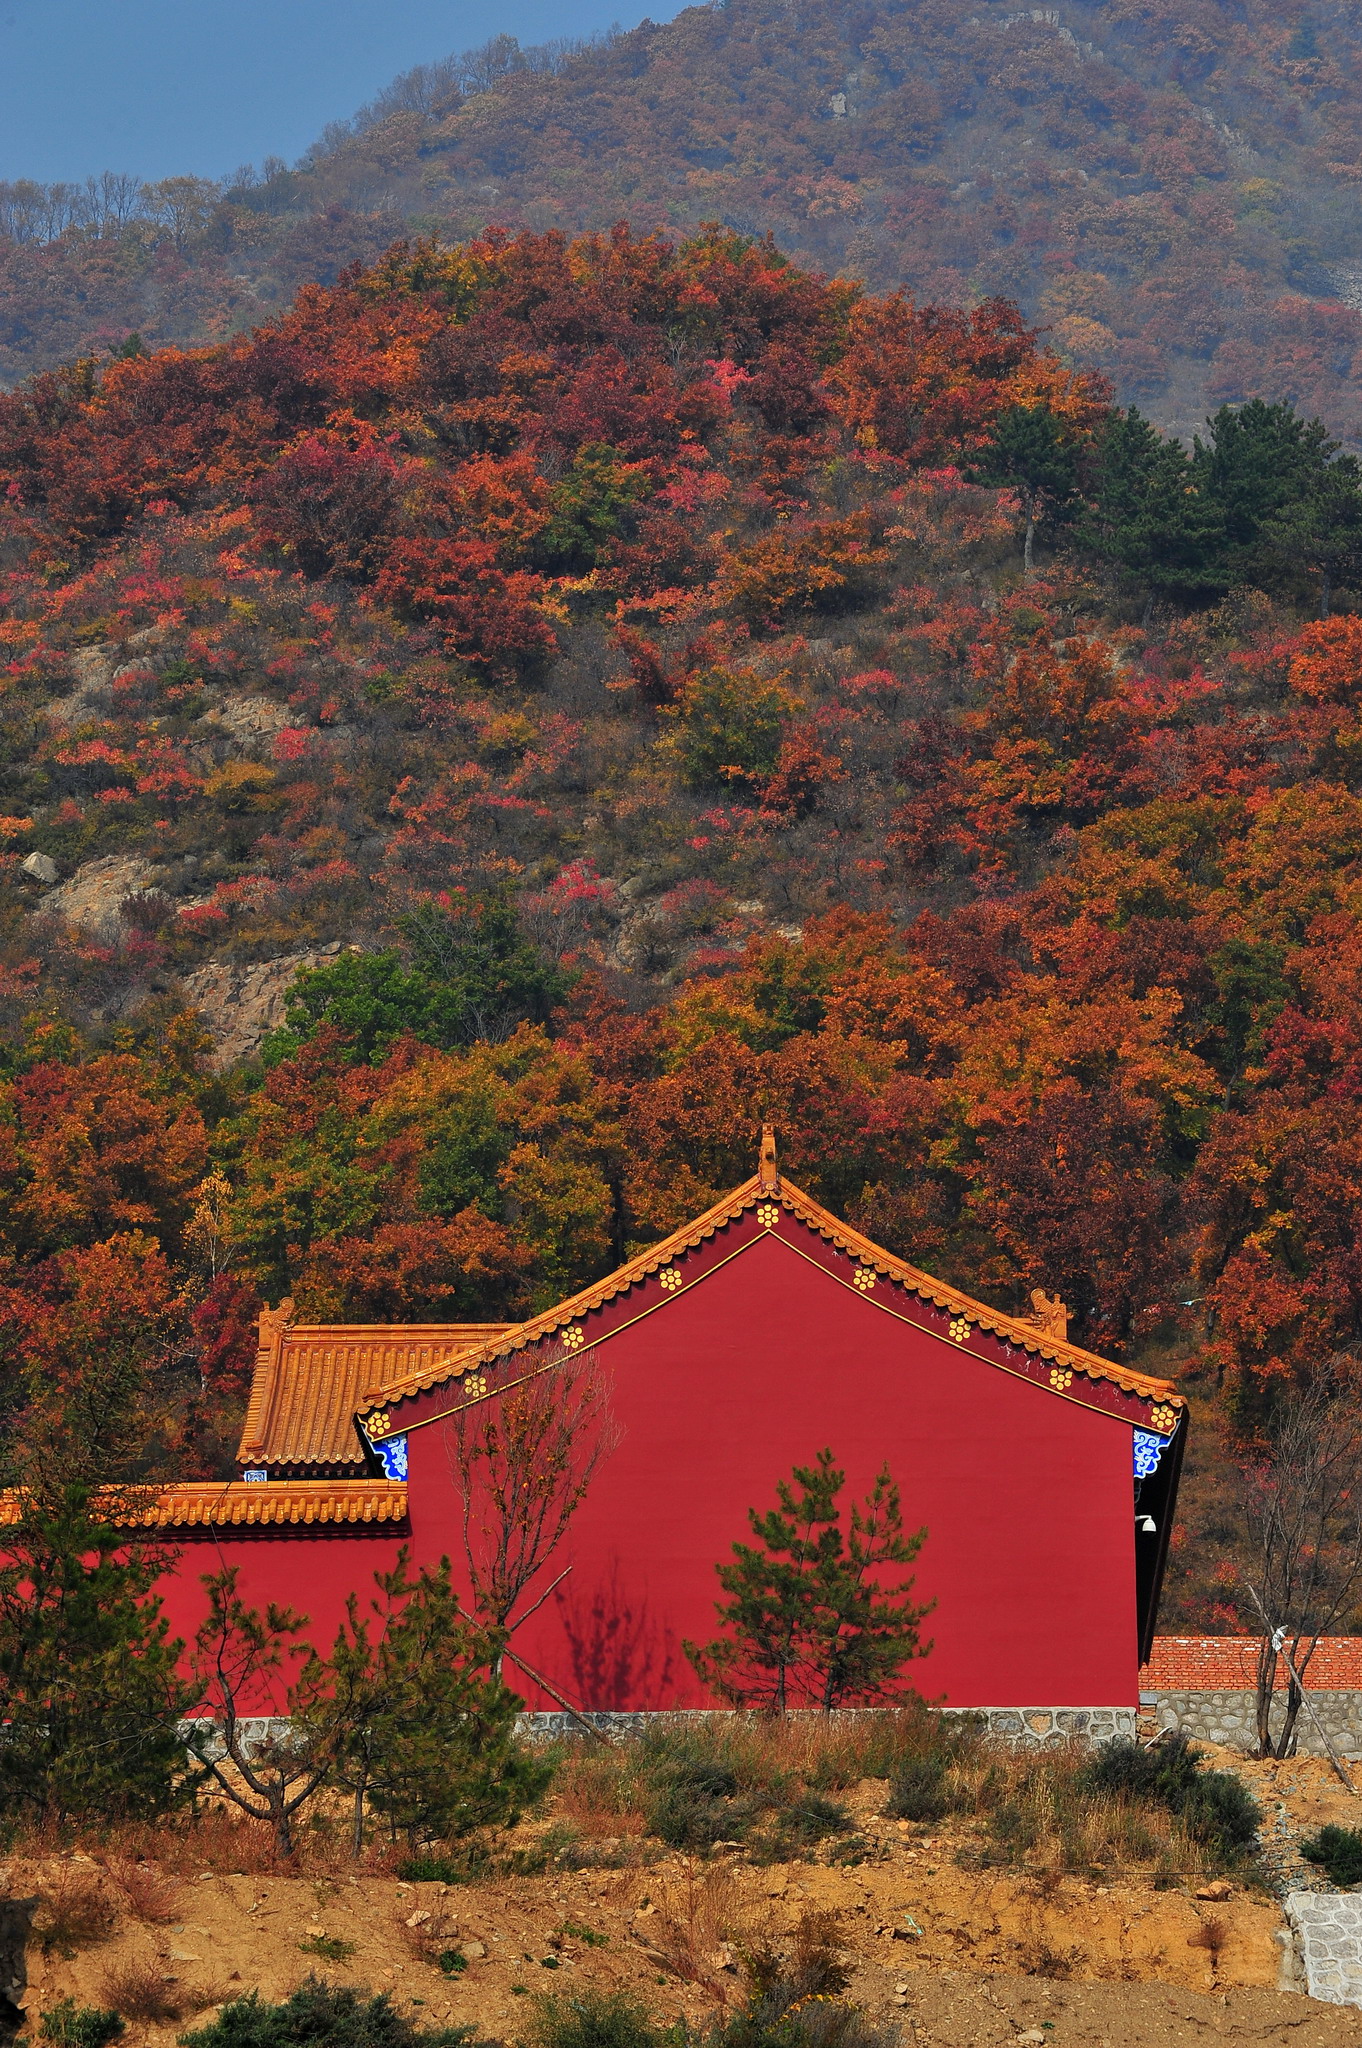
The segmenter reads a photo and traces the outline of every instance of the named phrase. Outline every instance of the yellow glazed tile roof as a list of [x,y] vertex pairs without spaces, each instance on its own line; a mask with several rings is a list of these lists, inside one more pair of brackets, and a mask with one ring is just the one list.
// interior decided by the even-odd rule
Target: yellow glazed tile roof
[[[120,1489],[106,1504],[106,1510],[119,1527],[167,1529],[394,1525],[406,1520],[407,1487],[381,1479],[342,1479],[267,1482],[181,1482],[169,1486]],[[20,1518],[21,1499],[13,1490],[0,1494],[0,1526],[14,1526]]]
[[366,1457],[353,1423],[356,1412],[368,1407],[386,1381],[424,1370],[439,1375],[460,1352],[500,1337],[514,1326],[505,1323],[430,1325],[310,1325],[291,1322],[292,1304],[286,1300],[277,1311],[262,1312],[256,1368],[238,1455],[242,1464],[269,1470],[327,1467],[363,1471]]
[[[580,1293],[468,1352],[457,1373],[517,1352],[616,1298],[761,1204],[773,1202],[842,1251],[901,1285],[928,1303],[1038,1357],[1094,1381],[1104,1381],[1137,1398],[1166,1404],[1181,1413],[1186,1403],[1171,1381],[1130,1370],[1046,1331],[1033,1322],[999,1312],[881,1248],[783,1177],[768,1169],[758,1173],[695,1219]],[[458,1375],[424,1364],[379,1388],[374,1401],[386,1407]]]

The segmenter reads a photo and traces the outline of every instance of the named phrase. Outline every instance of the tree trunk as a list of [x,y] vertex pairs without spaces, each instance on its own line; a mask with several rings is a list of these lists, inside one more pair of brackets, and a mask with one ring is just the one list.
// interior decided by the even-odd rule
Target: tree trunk
[[354,1798],[352,1843],[353,1853],[357,1859],[362,1853],[364,1844],[364,1803],[365,1793],[364,1782],[361,1778],[355,1789]]
[[1256,1687],[1256,1726],[1258,1741],[1258,1754],[1265,1758],[1274,1755],[1273,1740],[1270,1723],[1277,1658],[1269,1637],[1265,1638],[1260,1649]]
[[1276,1742],[1275,1755],[1281,1760],[1296,1754],[1296,1727],[1302,1701],[1302,1693],[1294,1677],[1289,1677],[1284,1719]]
[[1329,570],[1326,565],[1321,571],[1321,591],[1320,618],[1325,621],[1329,618],[1330,612],[1332,588]]
[[280,1859],[290,1863],[294,1860],[295,1850],[291,1824],[291,1817],[288,1811],[284,1792],[282,1787],[275,1801],[272,1819],[276,1852]]
[[1029,579],[1033,572],[1033,548],[1036,519],[1036,505],[1034,497],[1029,497],[1027,503],[1027,521],[1024,545],[1024,573]]

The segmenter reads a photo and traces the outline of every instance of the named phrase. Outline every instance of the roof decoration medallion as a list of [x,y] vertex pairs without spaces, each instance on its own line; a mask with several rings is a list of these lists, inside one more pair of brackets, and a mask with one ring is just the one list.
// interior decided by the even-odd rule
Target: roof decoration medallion
[[664,1291],[671,1293],[679,1289],[683,1283],[682,1274],[675,1265],[662,1268],[659,1274],[660,1283]]
[[1057,1366],[1050,1368],[1049,1377],[1049,1385],[1057,1391],[1066,1391],[1072,1383],[1073,1373],[1071,1368]]
[[874,1269],[868,1265],[862,1264],[857,1267],[853,1275],[853,1283],[857,1290],[864,1294],[874,1289],[877,1277]]
[[773,1203],[768,1202],[760,1205],[756,1212],[758,1221],[768,1230],[774,1227],[780,1218],[780,1209]]
[[965,1317],[956,1317],[951,1320],[949,1327],[949,1334],[952,1340],[958,1345],[963,1344],[969,1337],[971,1333],[971,1324]]
[[578,1324],[573,1324],[563,1329],[560,1334],[560,1340],[566,1350],[573,1353],[582,1346],[585,1340],[585,1332],[582,1326]]
[[487,1380],[485,1374],[478,1372],[467,1372],[462,1376],[461,1387],[465,1396],[469,1398],[480,1397],[487,1392]]

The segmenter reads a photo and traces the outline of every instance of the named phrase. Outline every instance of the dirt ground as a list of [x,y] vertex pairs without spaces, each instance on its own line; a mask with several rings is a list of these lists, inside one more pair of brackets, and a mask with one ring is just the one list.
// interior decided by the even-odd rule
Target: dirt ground
[[[390,1877],[303,1878],[205,1871],[163,1884],[158,1921],[136,1917],[134,1886],[111,1933],[71,1954],[30,1949],[29,2025],[59,1998],[109,2005],[110,1981],[133,1964],[182,2005],[180,2020],[129,2026],[129,2048],[165,2048],[217,2004],[255,1988],[268,2000],[288,1995],[308,1974],[389,1993],[423,2025],[463,2022],[501,2042],[525,2037],[532,1995],[585,1983],[638,1990],[661,2017],[712,2018],[740,1990],[734,1945],[786,1937],[809,1910],[835,1912],[856,1973],[848,1996],[899,2031],[905,2048],[972,2048],[1019,2041],[1038,2048],[1172,2048],[1217,2037],[1279,2048],[1362,2048],[1362,2012],[1334,2008],[1281,1989],[1283,1920],[1277,1899],[1258,1887],[1211,1887],[1195,1876],[1161,1891],[1135,1873],[1103,1884],[1068,1876],[960,1869],[952,1833],[875,1818],[876,1788],[864,1787],[857,1820],[879,1855],[854,1867],[802,1862],[760,1870],[736,1855],[704,1864],[678,1855],[640,1867],[587,1869],[466,1886],[403,1884]],[[1362,1806],[1314,1759],[1260,1765],[1227,1756],[1263,1801],[1269,1861],[1291,1884],[1321,1879],[1297,1854],[1299,1836],[1332,1819],[1362,1825]],[[13,1860],[3,1875],[8,1896],[47,1893],[66,1873],[100,1877],[98,1857]]]

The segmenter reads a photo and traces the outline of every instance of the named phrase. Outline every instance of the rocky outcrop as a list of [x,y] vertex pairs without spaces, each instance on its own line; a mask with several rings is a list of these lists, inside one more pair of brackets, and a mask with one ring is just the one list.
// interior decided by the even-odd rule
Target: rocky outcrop
[[314,951],[298,952],[267,961],[244,962],[210,961],[184,975],[181,986],[187,1003],[198,1011],[214,1043],[214,1065],[221,1071],[255,1055],[267,1034],[283,1024],[285,996],[297,972],[321,965],[342,950],[338,941]]
[[107,943],[115,943],[123,934],[125,926],[119,910],[127,897],[153,886],[161,871],[139,856],[108,855],[82,865],[73,875],[39,897],[38,909]]
[[75,687],[70,695],[49,702],[45,708],[47,717],[56,725],[68,728],[106,717],[109,711],[109,694],[119,678],[147,667],[146,657],[127,659],[128,650],[149,648],[165,638],[165,628],[151,627],[131,636],[123,646],[106,643],[73,651],[68,660]]
[[298,722],[297,714],[267,696],[228,696],[204,714],[203,723],[217,728],[240,746],[251,746],[269,740],[282,729]]

